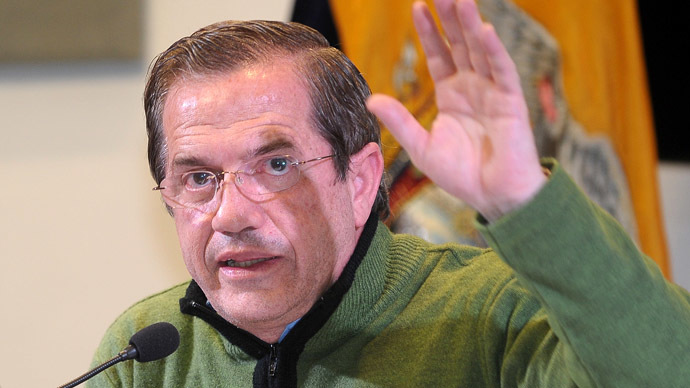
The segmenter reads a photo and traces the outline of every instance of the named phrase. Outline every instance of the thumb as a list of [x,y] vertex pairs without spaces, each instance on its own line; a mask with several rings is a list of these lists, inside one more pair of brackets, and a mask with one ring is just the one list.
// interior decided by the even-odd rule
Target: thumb
[[422,155],[428,140],[429,134],[424,127],[422,127],[412,114],[396,99],[386,95],[380,94],[373,94],[367,101],[367,107],[372,113],[376,115],[408,153],[413,160]]

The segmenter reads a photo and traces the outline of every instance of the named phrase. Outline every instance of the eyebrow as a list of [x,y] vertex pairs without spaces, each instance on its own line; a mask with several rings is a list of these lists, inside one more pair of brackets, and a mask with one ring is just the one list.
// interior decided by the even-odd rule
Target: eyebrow
[[202,160],[199,158],[191,156],[184,156],[186,157],[181,157],[173,159],[172,165],[173,167],[178,166],[199,166],[204,164]]
[[[251,148],[245,152],[245,161],[250,160],[258,156],[266,155],[279,150],[286,150],[284,151],[294,150],[297,148],[293,142],[287,137],[280,135],[270,135],[274,137],[267,142],[255,148]],[[202,158],[194,156],[183,156],[173,160],[172,166],[183,166],[187,167],[196,166],[201,166],[207,164]]]
[[268,142],[248,151],[247,153],[248,159],[250,159],[256,156],[260,156],[264,155],[280,150],[296,150],[296,147],[292,141],[288,138],[284,136],[279,135],[275,136]]

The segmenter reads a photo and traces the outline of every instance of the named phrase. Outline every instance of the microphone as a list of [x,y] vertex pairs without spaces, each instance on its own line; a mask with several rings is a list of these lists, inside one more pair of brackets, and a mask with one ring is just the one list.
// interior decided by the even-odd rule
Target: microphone
[[142,362],[154,361],[166,357],[174,352],[179,347],[179,332],[173,325],[167,322],[158,322],[144,328],[139,331],[132,336],[127,347],[118,353],[118,355],[68,383],[57,388],[71,388],[87,380],[108,368],[120,362],[132,359]]

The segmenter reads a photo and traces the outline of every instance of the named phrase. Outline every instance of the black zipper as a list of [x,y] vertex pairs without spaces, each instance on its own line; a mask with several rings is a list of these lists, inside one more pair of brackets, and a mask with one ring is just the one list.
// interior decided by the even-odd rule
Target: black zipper
[[268,376],[271,377],[275,377],[277,369],[277,365],[278,363],[276,345],[271,343],[270,348],[270,354],[268,370]]

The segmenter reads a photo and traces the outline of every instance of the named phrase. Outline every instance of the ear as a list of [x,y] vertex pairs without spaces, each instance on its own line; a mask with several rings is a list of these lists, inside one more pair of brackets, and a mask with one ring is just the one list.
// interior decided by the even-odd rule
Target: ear
[[382,177],[384,165],[382,153],[378,144],[371,142],[366,145],[359,151],[350,157],[350,163],[347,178],[349,186],[353,208],[355,224],[356,228],[363,227],[369,217],[374,202],[376,198]]

